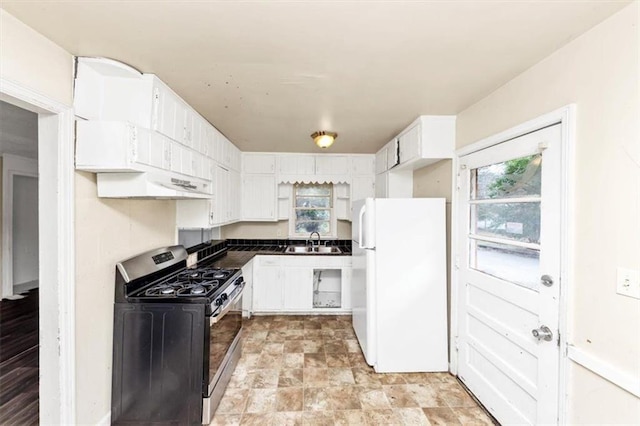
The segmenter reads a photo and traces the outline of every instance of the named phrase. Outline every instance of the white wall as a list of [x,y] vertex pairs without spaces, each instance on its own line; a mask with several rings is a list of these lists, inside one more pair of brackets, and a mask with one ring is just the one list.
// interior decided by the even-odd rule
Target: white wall
[[[577,104],[577,127],[575,193],[575,261],[571,268],[575,276],[570,313],[571,331],[570,343],[637,379],[640,375],[640,301],[615,294],[617,266],[640,269],[640,192],[639,69],[638,2],[634,2],[480,101],[460,113],[457,120],[457,148],[464,146],[570,103]],[[640,400],[587,370],[573,364],[571,371],[568,422],[573,423],[640,423]]]
[[[70,105],[72,101],[72,81],[73,59],[69,53],[34,31],[4,11],[0,9],[0,77],[47,96],[64,105]],[[41,286],[39,294],[40,300],[39,324],[40,340],[40,353],[48,355],[40,357],[39,362],[41,375],[40,386],[40,393],[47,397],[40,400],[40,417],[51,423],[60,423],[60,382],[66,379],[59,374],[60,362],[55,357],[59,352],[59,337],[58,320],[59,316],[58,295],[59,282],[51,287]],[[52,214],[53,221],[58,216]],[[56,169],[52,167],[46,170]]]
[[103,199],[97,197],[96,177],[94,173],[76,172],[75,186],[76,192],[75,212],[76,216],[76,333],[77,345],[76,352],[77,374],[77,423],[82,424],[96,424],[110,411],[114,288],[116,263],[127,258],[153,248],[173,244],[176,236],[175,201],[160,200]]
[[39,264],[39,258],[38,243],[39,239],[38,230],[38,177],[14,175],[13,180],[13,230],[12,234],[13,252],[12,268],[14,285],[25,283],[38,280]]
[[[97,424],[110,410],[111,368],[114,282],[115,263],[142,251],[175,242],[175,201],[105,200],[97,198],[95,175],[77,172],[75,182],[76,195],[75,206],[76,224],[75,228],[76,244],[76,370],[77,424]],[[0,9],[0,76],[52,98],[65,105],[72,105],[73,69],[73,56],[4,11]],[[51,424],[57,424],[58,389],[54,386],[43,390],[46,396],[40,401],[42,421]],[[41,329],[41,344],[57,345],[57,323],[51,322]],[[40,317],[57,318],[57,306],[40,305]],[[40,300],[57,300],[57,295],[47,293],[56,290],[40,288]],[[39,363],[53,365],[50,360],[41,359]]]

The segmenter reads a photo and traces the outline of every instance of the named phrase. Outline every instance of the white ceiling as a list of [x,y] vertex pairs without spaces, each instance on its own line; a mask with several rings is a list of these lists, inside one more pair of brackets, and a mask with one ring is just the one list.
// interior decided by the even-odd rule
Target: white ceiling
[[483,97],[624,6],[630,1],[562,0],[517,1],[119,1],[2,1],[1,7],[75,55],[107,57],[120,60],[144,72],[155,73],[244,151],[278,151],[317,152],[309,136],[315,130],[338,131],[340,135],[328,152],[374,152],[420,114],[455,114]]
[[10,154],[30,158],[37,158],[38,140],[38,118],[37,114],[7,103],[0,101],[0,154]]

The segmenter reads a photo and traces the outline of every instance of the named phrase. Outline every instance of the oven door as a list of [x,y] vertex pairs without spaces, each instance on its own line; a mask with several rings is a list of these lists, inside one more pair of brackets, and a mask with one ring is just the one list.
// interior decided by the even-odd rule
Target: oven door
[[205,367],[203,385],[203,398],[210,397],[218,383],[229,379],[232,371],[226,371],[226,366],[239,357],[240,349],[240,340],[242,324],[242,294],[244,290],[244,283],[235,289],[231,295],[230,300],[216,315],[209,318],[208,337],[205,341]]

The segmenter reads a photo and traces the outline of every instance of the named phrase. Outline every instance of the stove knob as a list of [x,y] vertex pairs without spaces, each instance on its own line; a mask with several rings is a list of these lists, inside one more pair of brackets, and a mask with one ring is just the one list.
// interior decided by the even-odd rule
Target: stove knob
[[[217,306],[221,306],[224,302],[225,301],[221,298],[223,297],[220,297],[215,300],[215,305]],[[222,295],[225,296],[227,295]]]
[[220,298],[222,301],[223,302],[227,300],[228,299],[228,295],[224,293],[220,296]]
[[239,277],[241,278],[236,279],[234,283],[236,286],[241,285],[244,281],[243,277]]

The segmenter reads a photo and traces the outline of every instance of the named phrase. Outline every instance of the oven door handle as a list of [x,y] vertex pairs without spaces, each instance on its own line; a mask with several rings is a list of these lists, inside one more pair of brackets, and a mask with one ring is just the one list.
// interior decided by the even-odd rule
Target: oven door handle
[[219,314],[210,318],[210,326],[214,325],[222,319],[237,302],[241,297],[244,290],[245,285],[243,281],[243,283],[236,291],[235,289],[236,294],[230,302],[221,310]]

